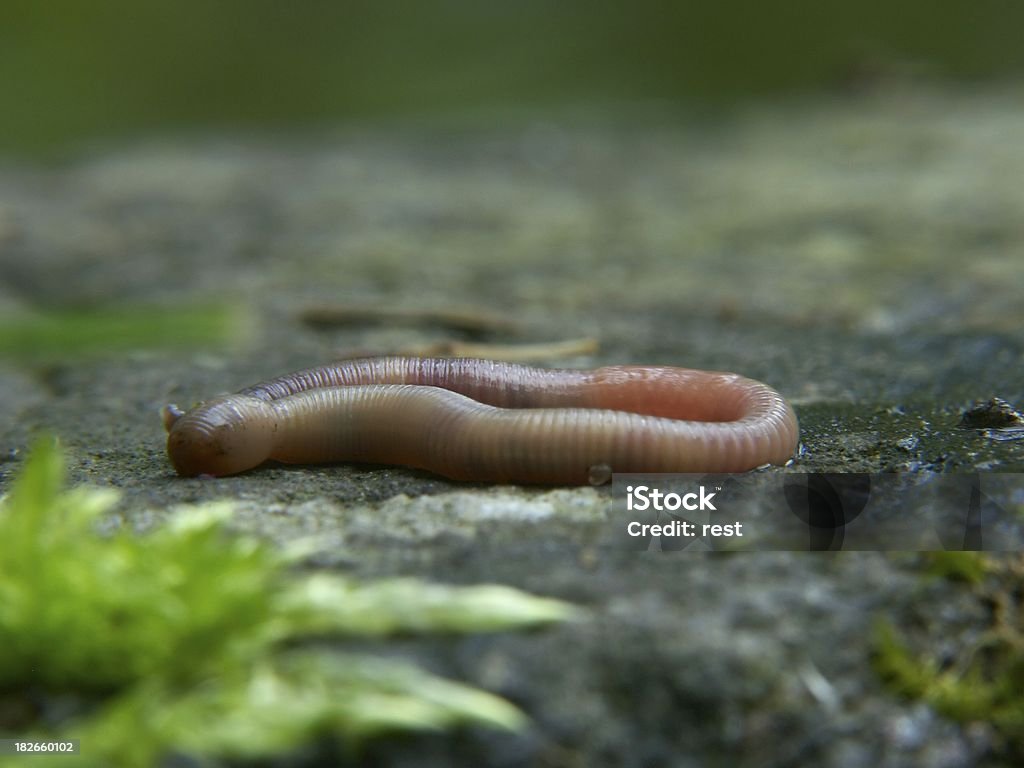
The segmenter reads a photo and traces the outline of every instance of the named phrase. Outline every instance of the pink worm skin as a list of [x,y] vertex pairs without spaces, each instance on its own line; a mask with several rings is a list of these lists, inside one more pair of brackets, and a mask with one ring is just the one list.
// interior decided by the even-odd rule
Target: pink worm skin
[[735,374],[668,367],[612,366],[590,370],[549,370],[486,360],[385,357],[340,362],[296,372],[205,402],[185,413],[169,405],[164,411],[169,457],[179,475],[229,475],[249,470],[268,460],[302,464],[346,461],[409,465],[459,480],[548,484],[586,484],[597,472],[741,472],[766,464],[784,464],[794,453],[798,439],[798,422],[789,404],[769,386]]

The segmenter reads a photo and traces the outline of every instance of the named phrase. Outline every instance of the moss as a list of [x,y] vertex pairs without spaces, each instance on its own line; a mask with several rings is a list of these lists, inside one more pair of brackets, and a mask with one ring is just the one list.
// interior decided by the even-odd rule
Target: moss
[[196,345],[217,345],[243,339],[251,329],[252,321],[240,307],[228,305],[193,305],[175,307],[149,306],[108,307],[95,309],[31,314],[8,315],[0,317],[0,357],[23,361],[53,361],[116,353],[128,350],[175,347],[186,348]]
[[497,631],[560,620],[572,613],[568,605],[499,586],[452,588],[405,579],[362,584],[331,573],[296,574],[287,556],[256,539],[227,535],[222,524],[233,508],[223,503],[180,509],[165,527],[142,538],[124,530],[102,537],[95,532],[95,521],[119,499],[114,491],[80,488],[63,491],[61,454],[51,443],[38,445],[0,511],[0,709],[0,736],[81,739],[83,765],[138,766],[154,764],[169,750],[205,756],[266,756],[330,733],[351,744],[389,730],[450,728],[467,722],[511,730],[523,726],[524,716],[510,704],[484,691],[434,677],[410,664],[296,644],[301,637],[381,637],[400,633]]
[[[1024,758],[1024,629],[1020,620],[1024,605],[1020,585],[1023,559],[992,560],[975,553],[946,553],[929,557],[933,570],[951,579],[970,582],[984,605],[990,606],[991,623],[974,634],[959,637],[931,629],[926,636],[911,642],[888,620],[879,620],[874,628],[873,665],[876,672],[891,691],[902,697],[926,702],[942,715],[962,723],[983,722],[995,730],[1008,757],[1016,760]],[[950,658],[949,647],[951,640],[955,642],[956,653]]]
[[990,561],[983,553],[974,551],[935,551],[926,553],[927,572],[935,576],[955,581],[961,581],[976,585],[983,581],[991,566]]

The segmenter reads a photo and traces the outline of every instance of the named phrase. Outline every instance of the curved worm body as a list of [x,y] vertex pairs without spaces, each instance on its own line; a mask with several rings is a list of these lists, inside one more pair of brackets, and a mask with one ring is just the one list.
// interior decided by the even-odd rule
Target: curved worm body
[[287,463],[362,462],[409,465],[457,480],[584,485],[598,467],[616,472],[740,472],[768,463],[782,464],[792,456],[798,441],[798,422],[789,404],[769,386],[735,374],[665,367],[610,366],[589,371],[540,369],[486,360],[386,357],[347,361],[293,373],[205,402],[184,414],[171,405],[164,410],[170,460],[180,475],[229,475],[251,469],[270,459]]

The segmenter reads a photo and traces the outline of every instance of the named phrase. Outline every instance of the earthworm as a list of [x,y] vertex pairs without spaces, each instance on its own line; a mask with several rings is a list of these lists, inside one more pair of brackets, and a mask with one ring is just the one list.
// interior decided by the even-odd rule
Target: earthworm
[[617,472],[741,472],[766,464],[783,464],[793,455],[798,439],[798,422],[789,404],[768,385],[731,373],[665,367],[611,366],[590,370],[551,370],[477,359],[383,357],[345,361],[292,373],[200,404],[185,414],[171,405],[163,410],[170,460],[180,476],[229,475],[249,470],[269,460],[305,464],[345,461],[408,465],[458,480],[552,484],[585,484],[595,475]]

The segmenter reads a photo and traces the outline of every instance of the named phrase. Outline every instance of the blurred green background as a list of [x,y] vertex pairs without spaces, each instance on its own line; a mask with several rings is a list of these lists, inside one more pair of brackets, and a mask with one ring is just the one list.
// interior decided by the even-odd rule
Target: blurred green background
[[575,108],[623,110],[627,104],[653,101],[688,110],[727,106],[744,99],[855,87],[889,76],[966,79],[1011,76],[1024,70],[1024,3],[1007,0],[965,2],[800,0],[778,3],[561,0],[395,2],[386,0],[244,0],[180,0],[173,2],[90,0],[1,0],[0,11],[0,154],[39,155],[59,154],[91,141],[208,128],[292,127],[378,119],[439,119]]

